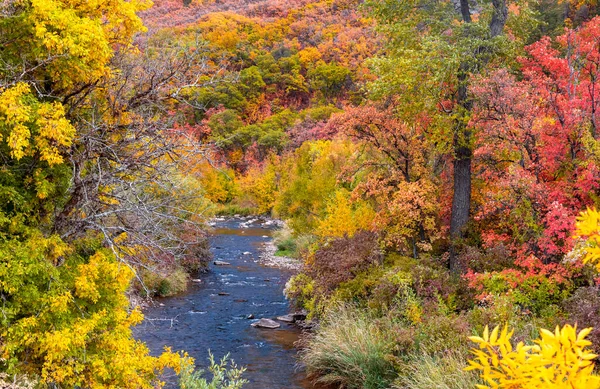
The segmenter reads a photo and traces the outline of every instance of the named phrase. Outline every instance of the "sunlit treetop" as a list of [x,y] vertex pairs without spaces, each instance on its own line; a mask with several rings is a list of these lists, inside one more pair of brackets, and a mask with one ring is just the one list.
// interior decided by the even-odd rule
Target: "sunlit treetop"
[[110,0],[106,1],[96,0],[85,1],[65,0],[13,0],[0,6],[2,12],[7,15],[0,23],[1,41],[4,50],[2,58],[6,63],[2,66],[7,73],[22,73],[20,78],[34,80],[44,80],[44,87],[53,90],[69,89],[80,83],[92,83],[108,73],[108,64],[115,49],[129,46],[135,34],[145,30],[141,20],[135,13],[151,6],[151,2],[146,0]]

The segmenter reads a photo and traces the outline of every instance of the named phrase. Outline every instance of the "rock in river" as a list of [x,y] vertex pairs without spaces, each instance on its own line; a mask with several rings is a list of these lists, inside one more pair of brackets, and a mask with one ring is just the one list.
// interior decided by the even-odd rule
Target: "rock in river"
[[292,317],[293,315],[294,321],[302,321],[306,320],[307,316],[307,312],[305,311],[299,311],[292,314],[291,313]]
[[263,318],[258,321],[254,323],[250,324],[254,327],[260,328],[275,329],[280,327],[280,324],[276,322],[273,320],[265,318]]
[[277,320],[289,323],[293,323],[295,320],[294,315],[290,314],[286,315],[277,317]]
[[216,261],[212,262],[215,264],[213,265],[222,266],[226,266],[231,264],[228,262],[216,260]]

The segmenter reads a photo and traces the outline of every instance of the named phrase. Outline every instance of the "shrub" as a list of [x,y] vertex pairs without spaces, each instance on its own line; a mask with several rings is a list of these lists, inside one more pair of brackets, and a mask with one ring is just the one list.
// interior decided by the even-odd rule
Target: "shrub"
[[393,353],[394,345],[390,332],[380,326],[367,312],[359,310],[354,307],[342,305],[331,310],[326,314],[317,331],[307,339],[306,346],[300,353],[301,360],[306,366],[308,373],[318,377],[319,382],[338,385],[350,389],[379,389],[388,388],[396,375],[393,362]]
[[277,196],[278,186],[278,174],[275,167],[275,161],[271,161],[261,166],[253,166],[249,168],[245,176],[239,178],[239,186],[243,194],[242,198],[255,209],[257,213],[262,214],[270,213],[272,209]]
[[178,267],[164,272],[152,272],[148,270],[141,271],[141,277],[145,287],[145,291],[151,296],[156,295],[154,296],[166,297],[175,295],[183,292],[187,289],[188,275],[183,268]]
[[547,306],[560,303],[571,295],[576,286],[584,281],[581,266],[575,263],[553,263],[545,264],[538,258],[532,256],[515,261],[515,268],[511,268],[500,271],[480,273],[469,271],[465,276],[471,287],[479,293],[478,297],[482,302],[503,295],[510,295],[514,303],[518,304],[520,307],[538,314]]
[[306,272],[315,282],[320,291],[328,295],[338,286],[343,282],[349,281],[362,271],[375,265],[380,265],[383,260],[383,255],[379,246],[378,238],[377,234],[370,232],[362,231],[357,233],[352,237],[339,238],[330,242],[314,253],[312,257],[307,261]]
[[581,213],[577,219],[576,228],[576,236],[583,238],[587,238],[586,242],[585,253],[583,260],[584,263],[589,263],[594,265],[599,272],[600,270],[600,213],[595,209],[587,209],[586,211]]
[[351,237],[358,231],[371,229],[375,216],[375,212],[367,202],[360,200],[352,200],[350,192],[344,189],[337,189],[327,203],[325,215],[318,223],[316,230],[317,235],[324,238],[335,238],[347,236]]
[[300,273],[290,278],[285,287],[284,294],[290,299],[291,299],[298,308],[303,308],[309,311],[309,315],[313,316],[316,310],[316,297],[314,291],[314,281],[307,275],[303,273]]
[[181,389],[240,389],[248,381],[242,378],[245,368],[238,368],[233,360],[229,361],[229,355],[224,356],[218,364],[214,359],[214,356],[209,351],[209,357],[210,365],[209,370],[212,375],[210,383],[202,377],[204,373],[202,370],[194,371],[194,367],[192,363],[182,363],[179,379],[179,384]]
[[600,328],[597,327],[600,320],[600,288],[596,287],[586,287],[576,290],[572,297],[565,301],[563,305],[565,310],[569,316],[569,320],[576,323],[583,328],[588,327],[596,326],[590,333],[588,337],[595,347],[595,352],[600,352]]
[[216,215],[221,216],[232,216],[236,215],[247,216],[255,215],[258,212],[256,208],[243,206],[238,204],[231,203],[229,204],[218,204],[216,210]]
[[393,388],[402,389],[474,389],[483,382],[473,372],[465,372],[464,369],[467,365],[464,354],[454,352],[450,352],[442,355],[438,355],[429,353],[424,353],[413,355],[409,358],[403,375],[395,383]]
[[293,238],[288,238],[286,239],[281,241],[277,243],[277,250],[274,255],[281,256],[294,256],[294,255],[296,248],[296,244]]
[[466,316],[462,314],[455,314],[445,315],[442,313],[429,313],[423,315],[423,321],[417,325],[414,340],[418,349],[426,352],[446,355],[449,352],[458,352],[463,351],[467,352],[466,346],[464,341],[471,332],[471,327]]
[[296,241],[292,235],[292,231],[287,227],[274,231],[276,232],[273,234],[274,242],[277,248],[275,255],[279,256],[283,256],[294,257],[297,255],[297,246]]
[[600,388],[600,377],[593,374],[595,356],[588,347],[592,344],[586,339],[591,327],[578,332],[576,328],[566,324],[563,328],[556,327],[554,333],[544,329],[540,329],[540,338],[535,341],[533,346],[527,346],[520,341],[515,347],[511,342],[513,331],[509,332],[506,326],[501,332],[498,326],[490,333],[487,326],[482,337],[470,337],[470,340],[477,344],[478,348],[472,350],[476,359],[468,361],[470,366],[465,370],[479,371],[482,378],[488,386],[480,386],[480,388],[515,388],[532,389],[536,388],[557,389],[578,388],[595,389]]
[[351,84],[350,70],[342,66],[334,64],[322,64],[309,70],[308,75],[312,88],[319,90],[326,97],[332,97],[340,93],[345,85]]

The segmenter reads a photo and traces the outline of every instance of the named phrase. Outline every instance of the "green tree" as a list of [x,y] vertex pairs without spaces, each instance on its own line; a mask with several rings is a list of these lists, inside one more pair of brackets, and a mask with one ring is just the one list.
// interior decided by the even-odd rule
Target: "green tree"
[[[506,54],[515,44],[503,33],[510,19],[506,0],[493,0],[475,5],[466,0],[446,1],[414,0],[400,2],[393,0],[368,0],[367,4],[388,39],[388,55],[373,60],[373,67],[380,76],[379,80],[372,85],[372,91],[375,96],[397,95],[400,101],[399,114],[408,122],[421,120],[425,116],[433,119],[428,132],[431,142],[452,156],[453,172],[453,193],[450,229],[451,238],[456,241],[463,236],[471,208],[472,164],[474,137],[469,122],[473,104],[470,88],[470,81],[473,74],[483,71],[490,63]],[[458,263],[452,255],[451,268],[458,270]],[[522,13],[529,15],[524,4]]]

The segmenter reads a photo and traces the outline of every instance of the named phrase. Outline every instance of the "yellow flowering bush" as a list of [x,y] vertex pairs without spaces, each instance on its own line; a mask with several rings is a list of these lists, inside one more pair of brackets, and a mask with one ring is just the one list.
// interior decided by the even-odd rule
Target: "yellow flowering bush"
[[469,361],[469,365],[465,370],[469,371],[474,370],[479,371],[486,385],[478,385],[478,389],[591,389],[600,388],[600,377],[593,374],[595,356],[588,347],[592,344],[586,338],[592,329],[587,328],[577,332],[576,326],[565,325],[562,329],[557,326],[554,332],[543,329],[540,330],[540,338],[536,340],[533,345],[526,345],[521,341],[515,346],[510,342],[514,331],[509,331],[506,325],[500,332],[500,327],[494,328],[490,334],[487,325],[481,338],[476,336],[468,338],[477,344],[478,348],[472,350],[475,358]]
[[130,309],[126,293],[134,274],[130,268],[117,260],[108,250],[94,248],[94,242],[81,242],[77,245],[66,244],[57,236],[46,238],[36,231],[32,231],[25,242],[10,240],[0,244],[0,292],[5,298],[0,325],[0,358],[8,375],[22,374],[39,379],[40,383],[53,383],[63,387],[152,389],[161,384],[160,375],[164,368],[169,367],[178,370],[187,356],[167,350],[158,357],[151,356],[146,345],[133,338],[131,328],[144,319],[139,309]]
[[588,263],[594,265],[599,272],[600,270],[600,213],[595,209],[588,209],[577,218],[576,227],[576,237],[587,238],[585,250],[585,255],[583,259],[583,263]]

